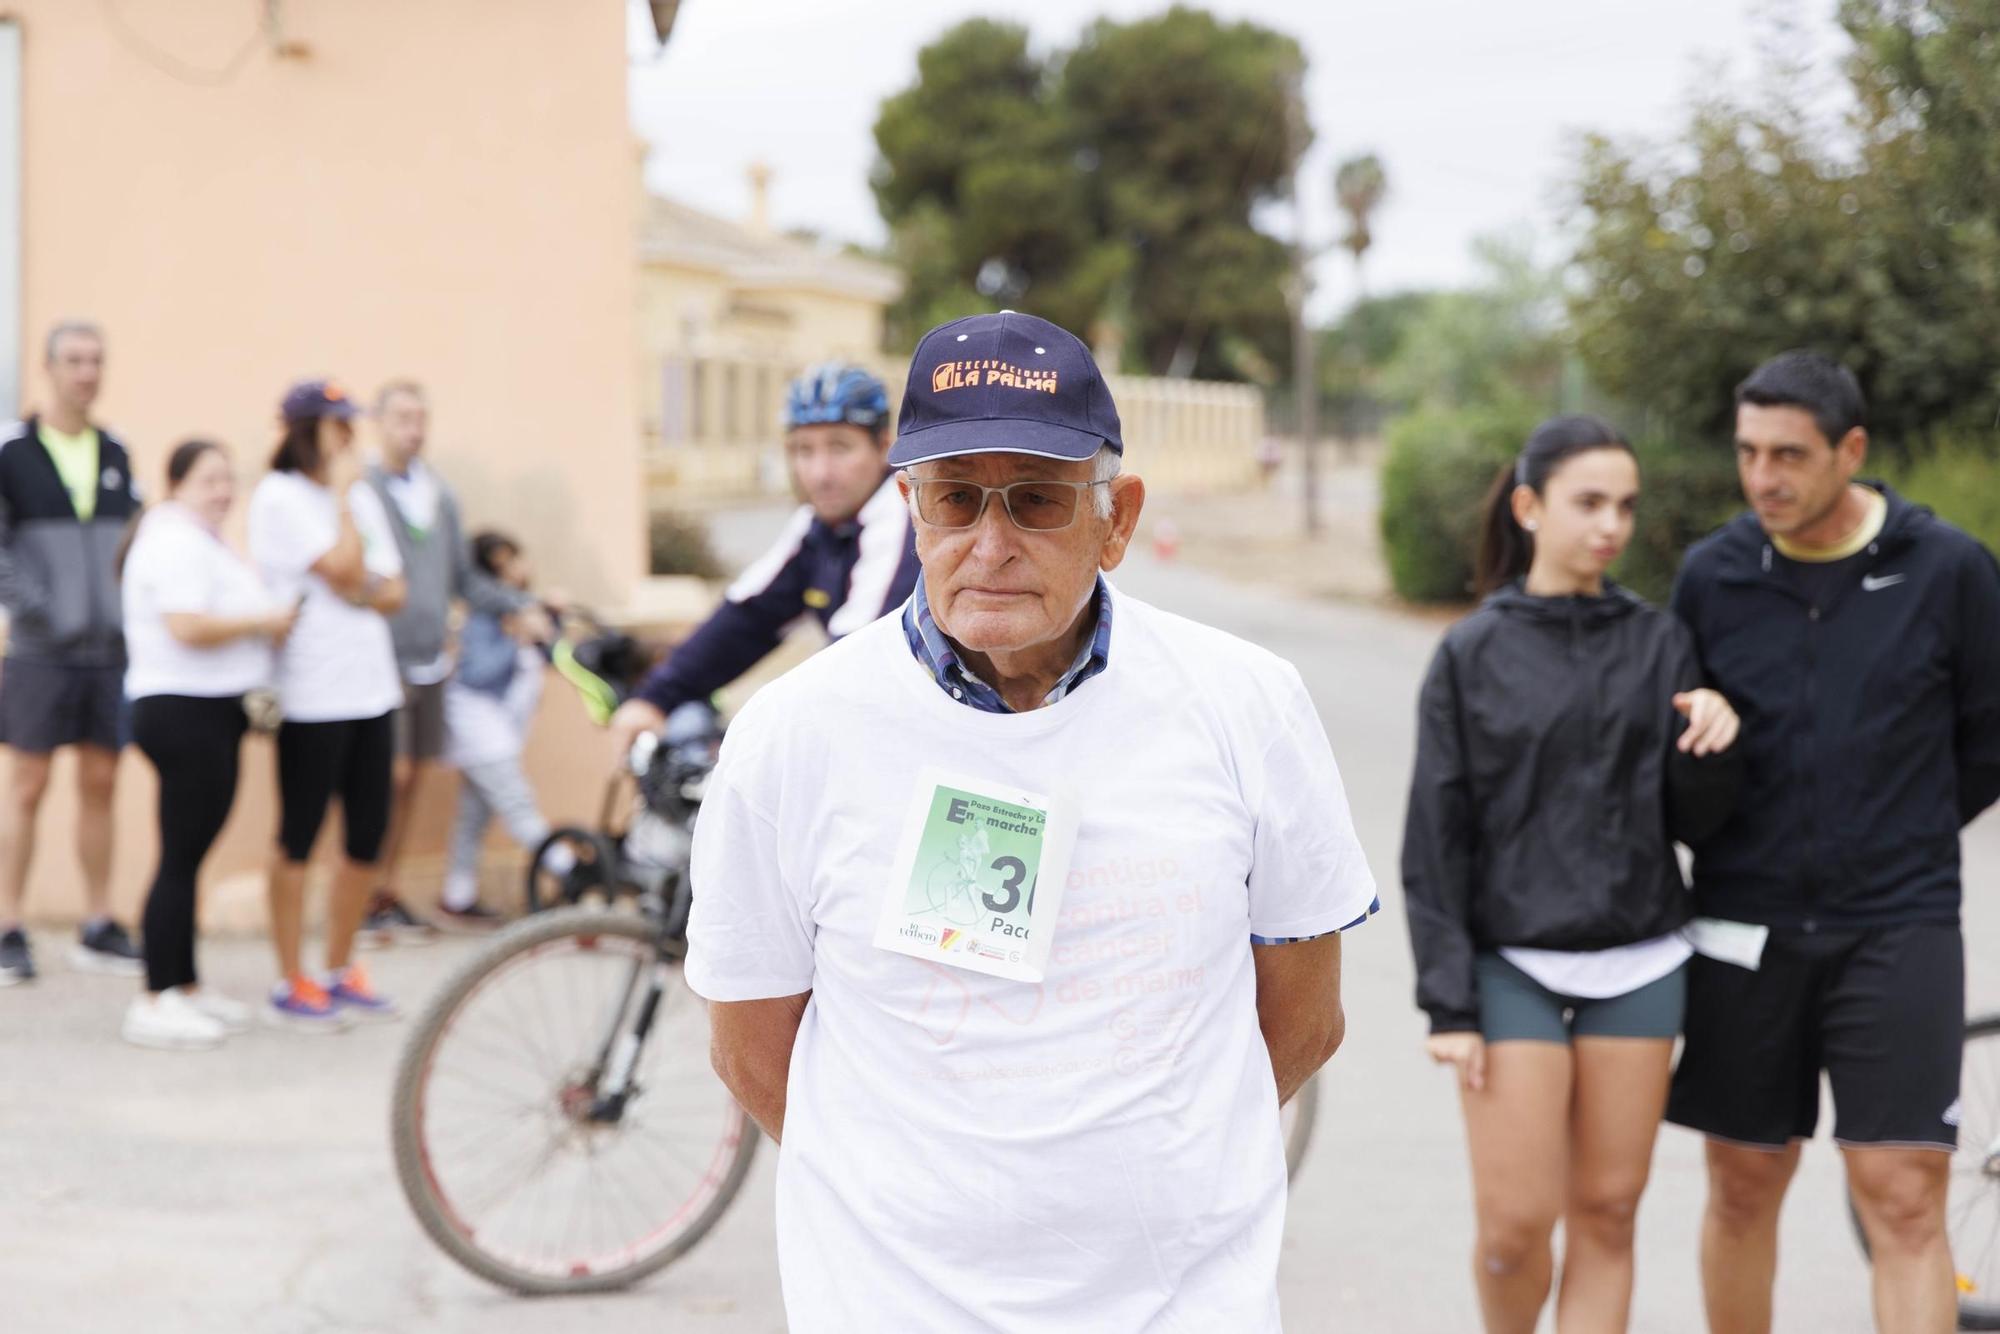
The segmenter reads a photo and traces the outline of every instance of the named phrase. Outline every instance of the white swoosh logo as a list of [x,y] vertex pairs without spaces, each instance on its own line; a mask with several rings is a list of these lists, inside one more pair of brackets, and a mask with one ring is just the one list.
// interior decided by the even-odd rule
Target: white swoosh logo
[[1862,584],[1864,591],[1871,592],[1880,590],[1903,582],[1907,577],[1906,573],[1879,577],[1871,575],[1863,577]]

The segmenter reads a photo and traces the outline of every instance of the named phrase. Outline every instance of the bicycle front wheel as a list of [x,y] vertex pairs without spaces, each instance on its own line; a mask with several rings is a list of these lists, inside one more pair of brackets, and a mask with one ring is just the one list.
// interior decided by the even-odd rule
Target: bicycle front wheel
[[[706,1010],[686,987],[676,961],[660,953],[657,926],[628,912],[564,908],[539,914],[506,930],[462,966],[414,1027],[399,1065],[392,1104],[392,1134],[399,1179],[418,1220],[435,1242],[463,1267],[503,1287],[530,1294],[600,1291],[627,1287],[683,1255],[713,1226],[738,1192],[751,1164],[758,1133],[710,1068]],[[633,1064],[629,1099],[617,1115],[605,1114],[605,1070],[617,1063],[654,988],[660,992],[652,1027]]]

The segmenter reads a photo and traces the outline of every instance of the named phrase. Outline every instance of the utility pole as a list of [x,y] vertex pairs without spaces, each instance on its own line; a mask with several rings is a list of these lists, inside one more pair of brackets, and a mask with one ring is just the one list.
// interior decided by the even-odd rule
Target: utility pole
[[1310,286],[1308,267],[1310,258],[1301,168],[1306,141],[1304,71],[1302,63],[1294,72],[1289,95],[1288,144],[1291,167],[1290,191],[1294,210],[1294,230],[1290,287],[1297,428],[1302,452],[1304,528],[1307,537],[1317,536],[1321,528],[1319,509],[1319,458],[1316,415],[1318,393],[1315,351],[1306,325],[1306,304]]

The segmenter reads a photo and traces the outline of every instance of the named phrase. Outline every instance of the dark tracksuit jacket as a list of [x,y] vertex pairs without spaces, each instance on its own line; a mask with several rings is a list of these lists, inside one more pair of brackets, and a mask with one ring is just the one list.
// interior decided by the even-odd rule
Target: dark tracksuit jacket
[[100,426],[98,497],[93,519],[81,522],[54,462],[39,439],[37,418],[29,417],[0,439],[0,601],[9,615],[7,657],[98,668],[123,666],[122,600],[114,564],[127,525],[141,507],[128,453],[119,441]]
[[635,694],[670,714],[683,703],[704,699],[744,673],[776,648],[788,628],[803,615],[813,614],[835,640],[901,606],[910,594],[919,570],[908,512],[892,478],[887,478],[853,521],[835,526],[824,523],[805,505],[793,515],[779,541],[728,589],[722,606],[646,678]]
[[1736,749],[1698,760],[1675,745],[1686,724],[1672,706],[1672,695],[1703,685],[1691,635],[1674,616],[1613,585],[1600,597],[1533,598],[1517,584],[1497,592],[1446,634],[1421,688],[1416,756],[1402,854],[1402,876],[1417,976],[1417,999],[1436,1032],[1478,1028],[1475,955],[1505,946],[1592,951],[1641,942],[1674,930],[1688,920],[1691,905],[1672,844],[1705,835],[1728,815],[1741,781]]
[[2000,565],[1975,539],[1874,482],[1889,506],[1879,537],[1814,604],[1788,575],[1754,515],[1745,513],[1689,550],[1671,604],[1692,630],[1704,672],[1742,715],[1746,788],[1732,818],[1694,846],[1694,889],[1700,914],[1788,929],[1862,929],[1918,922],[1957,922],[1960,904],[1960,828],[2000,796]]

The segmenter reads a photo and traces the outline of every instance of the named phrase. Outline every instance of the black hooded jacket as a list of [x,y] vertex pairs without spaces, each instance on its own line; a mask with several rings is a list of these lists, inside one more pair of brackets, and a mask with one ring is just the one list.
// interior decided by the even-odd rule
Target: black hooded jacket
[[1689,550],[1675,588],[1672,605],[1692,630],[1707,678],[1729,698],[1744,718],[1745,792],[1732,818],[1707,838],[1694,840],[1696,907],[1704,914],[1791,929],[1861,928],[1927,921],[1956,922],[1960,904],[1960,828],[2000,796],[2000,566],[1979,542],[1877,483],[1888,503],[1883,530],[1815,606],[1785,569],[1753,514],[1740,516]]
[[1601,597],[1529,597],[1518,584],[1498,592],[1448,632],[1429,669],[1420,698],[1417,753],[1402,853],[1402,873],[1418,977],[1416,998],[1438,1032],[1478,1027],[1474,954],[1508,945],[1586,951],[1636,943],[1672,931],[1686,921],[1692,909],[1672,843],[1703,838],[1728,815],[1741,774],[1735,750],[1697,761],[1674,746],[1686,723],[1672,707],[1672,695],[1702,685],[1693,639],[1676,617],[1613,585]]

